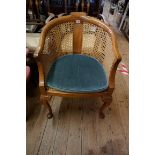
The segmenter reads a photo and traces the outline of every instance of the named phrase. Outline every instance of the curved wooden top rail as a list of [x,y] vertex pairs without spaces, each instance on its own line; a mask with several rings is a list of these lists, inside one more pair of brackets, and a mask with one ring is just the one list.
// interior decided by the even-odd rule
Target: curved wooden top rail
[[114,33],[112,29],[104,23],[99,20],[92,17],[86,16],[86,14],[82,12],[72,12],[71,14],[67,16],[63,16],[55,19],[46,24],[41,33],[39,44],[39,46],[34,53],[34,57],[37,57],[39,53],[41,53],[44,47],[45,41],[46,36],[49,30],[57,25],[61,24],[65,22],[73,22],[77,20],[82,20],[80,21],[85,22],[96,25],[97,26],[104,29],[111,37],[112,39],[113,50],[116,58],[117,59],[121,60],[121,56],[118,50],[117,44],[116,42],[116,38]]

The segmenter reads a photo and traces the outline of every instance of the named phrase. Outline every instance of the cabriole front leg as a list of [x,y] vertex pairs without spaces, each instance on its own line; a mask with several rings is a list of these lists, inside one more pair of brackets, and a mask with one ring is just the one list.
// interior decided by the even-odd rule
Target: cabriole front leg
[[49,119],[53,117],[53,115],[51,107],[49,103],[49,96],[43,95],[42,96],[41,94],[40,99],[43,104],[48,110],[47,118]]
[[104,111],[104,109],[110,105],[112,101],[112,96],[108,97],[102,98],[103,103],[104,102],[100,109],[99,110],[99,117],[103,119],[104,117],[105,119],[105,115],[103,111]]

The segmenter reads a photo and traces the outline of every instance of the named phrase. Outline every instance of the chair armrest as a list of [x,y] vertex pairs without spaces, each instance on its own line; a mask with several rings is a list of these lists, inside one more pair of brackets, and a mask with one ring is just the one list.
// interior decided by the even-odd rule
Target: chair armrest
[[45,93],[45,83],[44,80],[45,82],[44,77],[43,66],[41,62],[37,62],[38,69],[39,75],[39,88],[41,93]]
[[113,62],[110,72],[109,79],[109,87],[110,89],[114,89],[115,85],[115,76],[118,65],[121,60],[122,59],[115,59]]
[[115,35],[114,35],[112,40],[113,44],[113,52],[115,56],[115,58],[113,62],[110,70],[109,81],[109,87],[110,89],[114,89],[115,85],[115,76],[117,68],[119,63],[122,59],[122,56],[121,56],[119,51],[117,45],[115,37]]

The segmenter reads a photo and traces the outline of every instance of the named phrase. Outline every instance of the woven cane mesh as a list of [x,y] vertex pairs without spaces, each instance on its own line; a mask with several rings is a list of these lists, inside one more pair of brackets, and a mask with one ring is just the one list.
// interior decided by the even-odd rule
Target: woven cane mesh
[[84,22],[83,25],[83,37],[82,50],[82,54],[85,54],[94,57],[103,64],[104,64],[105,68],[107,72],[107,75],[109,75],[110,69],[114,60],[114,53],[113,53],[111,36],[102,28],[99,27],[95,25]]
[[[60,24],[56,26],[49,30],[45,39],[45,43],[43,51],[43,54],[52,54],[56,52],[63,52],[72,53],[73,47],[73,22],[65,22],[67,23]],[[69,35],[71,39],[69,39],[67,38]]]

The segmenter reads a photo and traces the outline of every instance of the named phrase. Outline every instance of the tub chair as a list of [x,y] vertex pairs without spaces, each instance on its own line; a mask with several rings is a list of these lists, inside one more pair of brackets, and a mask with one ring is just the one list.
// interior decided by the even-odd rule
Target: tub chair
[[111,28],[104,23],[97,19],[93,17],[86,16],[86,14],[82,12],[72,12],[70,15],[61,17],[51,21],[44,27],[40,37],[39,45],[34,54],[37,62],[39,73],[39,78],[40,98],[43,104],[47,107],[48,111],[47,118],[52,118],[53,116],[51,107],[49,101],[52,96],[71,97],[101,97],[103,101],[103,105],[101,107],[99,111],[100,116],[104,118],[104,110],[112,101],[112,95],[115,85],[115,75],[118,65],[121,60],[121,56],[118,50],[116,40],[114,33]]

